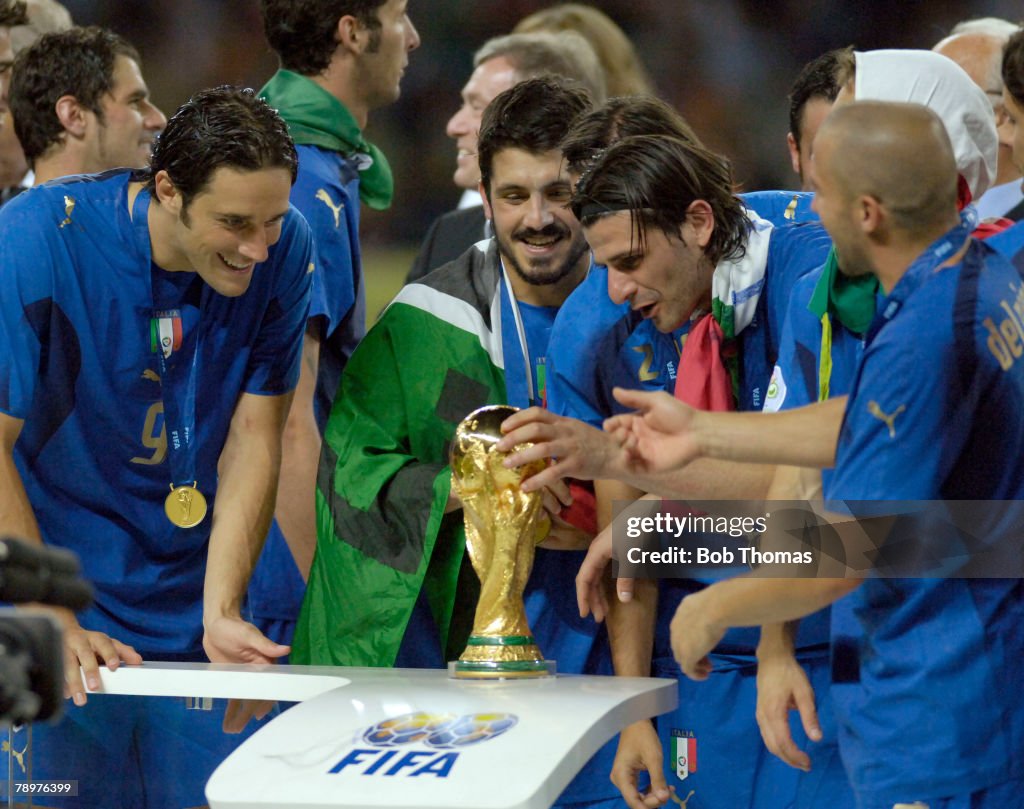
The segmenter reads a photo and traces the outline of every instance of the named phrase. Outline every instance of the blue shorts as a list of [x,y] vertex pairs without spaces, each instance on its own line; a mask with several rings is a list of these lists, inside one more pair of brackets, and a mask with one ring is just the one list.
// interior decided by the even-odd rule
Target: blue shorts
[[[211,710],[192,710],[187,705],[204,701],[165,697],[115,696],[92,695],[81,709],[68,702],[64,717],[57,725],[37,724],[32,727],[31,775],[34,782],[49,780],[77,780],[78,797],[35,796],[36,805],[82,809],[182,809],[206,805],[205,786],[213,771],[235,748],[278,712],[274,711],[260,723],[252,719],[241,734],[227,735],[221,729],[227,700],[212,700]],[[25,745],[27,730],[19,731],[13,746],[20,751]],[[15,781],[26,777],[16,773]]]
[[811,756],[813,770],[808,774],[791,767],[770,753],[764,745],[755,719],[756,699],[756,664],[744,665],[736,661],[715,660],[715,670],[705,682],[695,682],[681,676],[676,662],[663,659],[655,661],[654,676],[679,678],[679,708],[658,718],[656,722],[666,764],[666,781],[683,801],[692,792],[686,809],[854,809],[854,798],[838,753],[834,721],[829,701],[830,663],[825,655],[802,663],[815,691],[824,738],[819,744],[809,741],[795,712],[790,716],[793,741]]

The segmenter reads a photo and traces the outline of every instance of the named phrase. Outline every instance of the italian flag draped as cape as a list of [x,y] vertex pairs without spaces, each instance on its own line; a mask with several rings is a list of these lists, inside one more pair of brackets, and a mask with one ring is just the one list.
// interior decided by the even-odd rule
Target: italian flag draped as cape
[[327,425],[317,484],[318,545],[290,655],[293,663],[362,666],[392,666],[420,589],[424,587],[433,614],[446,645],[465,542],[461,511],[443,515],[450,488],[448,449],[458,423],[476,407],[504,402],[505,392],[500,324],[499,260],[493,243],[482,243],[414,285],[406,286],[362,341],[348,363]]

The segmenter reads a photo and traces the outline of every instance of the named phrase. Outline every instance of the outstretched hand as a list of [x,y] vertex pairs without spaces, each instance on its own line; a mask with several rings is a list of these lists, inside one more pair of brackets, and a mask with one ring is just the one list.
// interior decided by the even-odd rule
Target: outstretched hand
[[611,417],[604,422],[604,429],[622,449],[627,467],[650,473],[669,471],[686,465],[702,455],[697,433],[701,412],[662,391],[648,392],[615,388],[613,394],[620,403],[632,409],[636,412]]

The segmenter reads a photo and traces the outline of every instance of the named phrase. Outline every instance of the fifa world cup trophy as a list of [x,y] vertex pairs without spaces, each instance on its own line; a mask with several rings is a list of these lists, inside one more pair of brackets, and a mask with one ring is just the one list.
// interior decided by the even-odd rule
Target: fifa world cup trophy
[[452,444],[450,461],[454,488],[463,503],[467,551],[482,585],[471,636],[461,659],[452,665],[454,676],[461,678],[507,678],[540,677],[555,673],[553,663],[544,659],[533,638],[526,619],[523,594],[533,563],[535,546],[548,532],[550,524],[542,506],[542,496],[539,492],[523,493],[520,487],[522,480],[544,468],[543,460],[517,469],[507,469],[501,464],[508,454],[496,450],[495,445],[501,437],[500,424],[517,410],[509,406],[487,406],[474,411],[459,424]]

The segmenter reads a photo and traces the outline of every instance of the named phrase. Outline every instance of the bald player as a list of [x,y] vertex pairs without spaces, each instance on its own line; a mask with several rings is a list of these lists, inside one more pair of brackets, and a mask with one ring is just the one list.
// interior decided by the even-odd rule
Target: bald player
[[[1018,416],[1024,392],[1024,364],[994,341],[988,323],[1002,324],[1020,288],[1021,276],[1007,261],[970,236],[970,216],[958,216],[956,167],[944,128],[936,115],[920,106],[861,101],[833,113],[818,133],[811,165],[817,211],[843,257],[843,273],[876,275],[887,296],[868,334],[836,448],[834,472],[823,493],[828,501],[948,500],[1015,500],[1024,496],[1024,424]],[[708,676],[707,654],[727,628],[796,619],[833,602],[834,671],[844,676],[832,686],[843,757],[861,809],[886,809],[920,801],[932,809],[1014,806],[1024,790],[1024,699],[1017,672],[1024,649],[1022,583],[1017,579],[871,579],[759,580],[740,578],[717,584],[684,600],[673,622],[673,650],[685,673],[698,680]],[[611,428],[626,429],[636,438],[636,452],[649,469],[665,470],[692,456],[706,438],[683,424],[691,413],[663,394],[626,394],[622,400],[642,413],[618,418]],[[926,542],[926,535],[914,533],[914,543]]]
[[996,18],[982,18],[961,23],[953,28],[950,35],[934,46],[934,51],[948,57],[961,66],[970,77],[985,93],[991,103],[999,137],[998,169],[992,187],[976,202],[981,219],[1005,217],[1018,221],[1024,216],[1024,196],[1021,191],[1021,173],[1012,160],[1013,126],[1003,100],[1003,82],[1000,71],[1003,51],[1010,36],[1021,29],[1011,22]]

